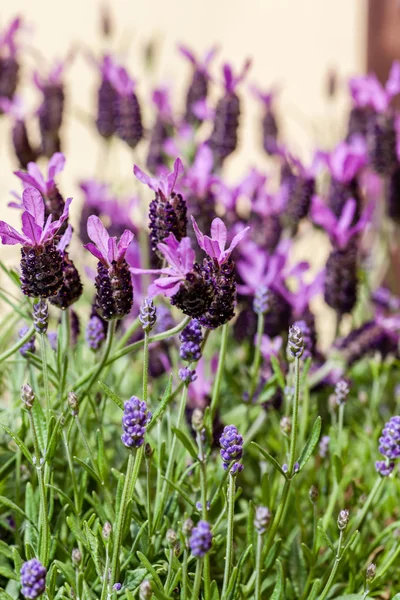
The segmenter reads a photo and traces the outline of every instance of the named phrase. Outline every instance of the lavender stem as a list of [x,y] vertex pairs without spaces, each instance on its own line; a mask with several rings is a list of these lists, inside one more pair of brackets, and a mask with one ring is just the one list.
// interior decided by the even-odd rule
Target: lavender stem
[[217,372],[213,390],[212,398],[210,408],[211,418],[211,422],[214,419],[219,399],[220,390],[224,368],[225,358],[227,349],[228,335],[228,322],[222,326],[222,333],[221,342]]

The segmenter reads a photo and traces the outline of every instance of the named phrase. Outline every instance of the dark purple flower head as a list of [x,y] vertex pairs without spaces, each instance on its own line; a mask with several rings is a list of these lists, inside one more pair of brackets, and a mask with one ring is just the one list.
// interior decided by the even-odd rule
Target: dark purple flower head
[[211,549],[213,536],[212,535],[211,528],[210,524],[206,521],[201,520],[196,527],[192,528],[191,536],[189,540],[189,545],[192,553],[195,557],[199,558],[203,558],[207,552]]
[[100,261],[104,265],[109,268],[114,264],[121,264],[125,259],[125,255],[129,246],[134,238],[134,234],[129,230],[125,230],[117,244],[117,238],[110,236],[100,219],[97,216],[93,215],[88,218],[87,228],[88,234],[93,243],[86,244],[84,247]]
[[159,179],[151,178],[146,174],[136,165],[134,165],[134,174],[138,180],[160,195],[163,199],[168,199],[174,191],[178,178],[183,174],[183,165],[180,159],[178,157],[174,163],[174,171],[166,175],[161,175]]
[[23,564],[20,572],[21,576],[22,593],[25,598],[30,599],[35,599],[42,595],[45,591],[47,570],[37,558],[33,558]]
[[26,188],[22,195],[22,203],[24,210],[21,217],[22,223],[22,234],[18,233],[15,229],[3,221],[0,221],[0,236],[3,244],[8,245],[14,245],[20,243],[25,248],[39,248],[44,246],[52,241],[61,227],[68,217],[69,208],[72,198],[66,200],[63,212],[59,220],[53,221],[50,214],[45,223],[45,207],[42,196],[36,188]]
[[223,80],[225,89],[228,94],[232,94],[235,93],[237,86],[243,81],[247,74],[250,68],[252,63],[251,59],[247,59],[243,67],[241,72],[235,77],[232,68],[228,63],[224,63],[223,68]]
[[218,265],[222,265],[229,259],[231,254],[250,228],[251,227],[246,227],[237,234],[234,237],[229,247],[225,249],[227,242],[227,229],[223,221],[219,218],[214,219],[211,226],[211,237],[205,235],[200,231],[194,218],[192,216],[192,223],[200,248],[204,250],[209,257],[215,260]]
[[327,166],[333,179],[343,183],[349,183],[359,174],[362,168],[366,165],[368,160],[367,147],[361,138],[353,138],[352,143],[344,142],[340,142],[332,152],[328,153],[319,153],[321,160],[323,160]]
[[370,74],[366,76],[358,77],[351,79],[349,83],[350,91],[355,106],[363,108],[367,107],[371,107],[377,112],[385,112],[388,108],[393,98],[400,93],[400,61],[394,61],[391,68],[387,82],[384,86],[379,82],[375,74]]
[[242,457],[243,451],[243,437],[239,433],[237,429],[233,424],[225,427],[219,441],[221,448],[220,454],[223,462],[223,467],[225,471],[231,466],[233,462],[239,462]]
[[261,101],[261,102],[266,109],[269,110],[272,108],[272,105],[279,91],[277,88],[272,88],[265,92],[261,90],[257,85],[251,85],[250,88],[255,98]]
[[201,344],[203,340],[202,330],[199,321],[196,319],[192,319],[188,326],[187,325],[179,335],[180,343],[181,341],[180,350],[180,358],[185,361],[190,362],[198,361],[201,356]]
[[338,248],[345,248],[353,237],[360,232],[364,230],[371,221],[375,206],[374,202],[370,202],[366,207],[357,223],[352,225],[356,211],[356,202],[352,197],[346,202],[342,211],[340,218],[337,218],[331,210],[320,197],[314,196],[312,200],[311,213],[311,219],[318,225],[324,228],[328,234],[333,245]]
[[151,412],[147,411],[147,406],[145,402],[134,396],[132,396],[129,400],[124,403],[124,411],[122,421],[123,434],[122,434],[121,439],[124,445],[129,448],[138,448],[143,445],[146,427],[152,416]]
[[45,179],[36,163],[32,162],[27,165],[27,172],[21,171],[15,171],[14,174],[24,183],[25,187],[35,187],[43,196],[47,196],[53,192],[56,189],[55,176],[59,173],[63,171],[65,164],[65,158],[64,154],[58,152],[53,155],[48,164],[47,179]]

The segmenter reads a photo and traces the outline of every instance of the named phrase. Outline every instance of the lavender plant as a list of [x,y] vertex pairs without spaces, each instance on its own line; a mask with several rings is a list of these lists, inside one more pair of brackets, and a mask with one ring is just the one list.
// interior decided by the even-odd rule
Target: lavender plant
[[[157,85],[148,103],[139,104],[136,83],[111,47],[90,65],[100,79],[91,131],[108,163],[94,176],[89,170],[75,185],[84,202],[69,199],[59,176],[65,166],[64,135],[69,109],[65,68],[75,68],[71,56],[42,73],[36,69],[35,83],[42,95],[38,110],[21,121],[26,129],[38,124],[42,142],[37,150],[14,143],[16,174],[24,189],[10,205],[21,213],[22,233],[0,220],[1,244],[21,246],[21,258],[1,263],[0,410],[0,600],[27,598],[65,599],[300,600],[395,598],[400,587],[398,531],[400,434],[399,393],[400,299],[389,285],[396,272],[384,272],[388,253],[399,243],[392,223],[399,213],[397,115],[391,101],[400,92],[400,65],[395,63],[384,89],[372,75],[349,82],[353,101],[346,140],[338,140],[334,149],[318,148],[309,168],[294,156],[276,122],[277,95],[251,88],[264,107],[259,126],[270,164],[245,171],[232,183],[224,168],[239,145],[243,97],[236,92],[250,66],[249,60],[238,77],[226,62],[222,92],[211,71],[212,48],[201,62],[185,45],[178,47],[194,68],[180,114],[165,86]],[[25,51],[14,42],[21,23],[17,18],[0,34],[0,106],[15,138],[16,93]],[[299,239],[316,233],[331,251],[322,270],[299,254]],[[136,165],[120,179],[110,166],[134,149]],[[321,314],[337,325],[333,340]],[[209,98],[219,98],[214,111]],[[71,139],[67,156],[75,152]],[[385,200],[388,210],[376,209]]]

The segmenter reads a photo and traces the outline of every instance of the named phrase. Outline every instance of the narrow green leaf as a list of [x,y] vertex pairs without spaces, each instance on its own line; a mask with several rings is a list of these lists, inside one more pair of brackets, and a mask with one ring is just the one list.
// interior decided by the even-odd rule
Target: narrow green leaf
[[8,427],[2,423],[0,423],[0,426],[4,429],[17,445],[20,449],[21,451],[30,463],[32,465],[34,464],[32,456],[29,450],[22,440]]
[[277,461],[277,460],[258,444],[252,440],[251,445],[255,446],[258,450],[264,457],[265,459],[269,461],[272,466],[287,480],[287,476],[282,469],[282,468]]
[[178,484],[167,478],[163,477],[164,480],[168,482],[189,505],[194,509],[196,508],[195,503],[189,496],[186,492],[183,491],[182,487]]
[[313,425],[309,438],[308,438],[300,457],[298,461],[300,470],[305,466],[312,454],[315,448],[318,443],[321,431],[322,420],[320,416],[318,416]]
[[285,388],[285,378],[278,360],[275,356],[271,355],[270,359],[271,361],[271,365],[276,376],[278,383],[282,390],[286,389]]
[[172,427],[172,430],[187,450],[191,456],[195,459],[197,459],[198,455],[198,450],[193,440],[188,437],[185,432],[174,427]]
[[6,497],[2,496],[0,496],[0,505],[4,505],[5,506],[11,510],[16,512],[20,514],[23,518],[27,520],[36,528],[35,522],[29,518],[29,517],[24,510],[23,510],[17,505],[12,501]]
[[13,555],[13,551],[12,547],[11,547],[2,540],[0,540],[0,555],[4,556],[7,558],[12,559]]
[[211,584],[211,599],[209,600],[220,600],[220,596],[217,583],[214,579]]
[[316,600],[320,590],[320,579],[316,579],[312,587],[309,595],[308,600]]
[[54,457],[57,447],[58,442],[61,434],[61,422],[62,416],[57,420],[52,418],[50,422],[49,431],[50,432],[49,436],[49,440],[46,452],[46,461],[49,463]]
[[101,429],[97,429],[96,436],[97,434],[98,455],[97,459],[98,465],[98,469],[101,477],[103,481],[105,480],[108,472],[104,441],[103,433]]
[[173,599],[169,596],[168,596],[162,591],[157,588],[153,590],[153,595],[159,600],[171,600]]
[[79,541],[87,548],[88,548],[86,539],[81,530],[79,526],[77,518],[72,515],[70,515],[66,517],[66,521],[69,527],[74,535],[77,542]]
[[254,504],[252,500],[250,500],[249,503],[247,521],[247,545],[251,547],[251,554],[253,566],[255,565],[255,550],[253,545],[254,533],[254,526],[255,508]]
[[89,474],[91,478],[95,480],[102,486],[102,482],[97,474],[92,467],[91,467],[85,462],[77,456],[73,456],[73,458],[79,465],[83,467],[85,471]]
[[152,575],[154,582],[161,591],[163,591],[163,586],[160,578],[158,574],[153,566],[144,554],[143,554],[139,551],[137,551],[137,555],[140,561],[150,574]]
[[14,463],[16,459],[16,455],[17,454],[13,453],[10,458],[0,469],[0,483],[4,479],[10,474],[14,467]]
[[344,547],[342,552],[341,557],[343,557],[359,535],[359,531],[357,529],[352,535],[347,543]]
[[103,574],[103,570],[99,554],[99,541],[96,535],[92,531],[89,526],[86,520],[83,524],[84,533],[88,542],[89,550],[95,566],[97,574],[101,578]]
[[282,565],[281,563],[278,559],[276,562],[277,572],[277,578],[275,586],[271,596],[270,600],[282,600],[283,596],[284,584],[284,575]]
[[[42,454],[45,454],[46,445],[48,434],[46,423],[46,418],[44,414],[40,403],[37,397],[32,408],[32,413],[38,439],[40,449]],[[51,427],[53,427],[56,420],[52,415],[50,423]]]
[[77,510],[74,503],[63,490],[55,486],[50,484],[46,484],[46,487],[53,490],[58,493],[58,494],[71,508],[73,512],[77,515]]
[[11,596],[2,589],[0,589],[0,600],[14,600],[12,596]]
[[232,571],[230,577],[228,586],[226,594],[227,599],[229,600],[233,600],[234,596],[233,592],[236,585],[238,574],[238,568],[239,567],[235,566]]
[[124,403],[122,399],[110,389],[107,385],[100,381],[98,383],[108,397],[122,410],[124,409]]
[[172,385],[172,373],[169,377],[167,385],[163,395],[155,411],[154,412],[151,420],[147,427],[147,432],[151,431],[158,419],[165,409],[169,402],[171,397]]
[[333,460],[333,467],[335,479],[337,483],[341,483],[340,482],[342,478],[343,470],[343,464],[341,458],[338,454],[334,453],[332,458]]
[[4,577],[8,580],[12,580],[19,581],[20,577],[15,574],[13,570],[8,567],[4,565],[0,565],[0,576]]
[[303,555],[309,569],[313,566],[314,562],[314,556],[311,549],[304,543],[301,543],[301,547],[303,552]]
[[330,549],[334,554],[336,551],[334,545],[332,541],[328,535],[323,529],[322,527],[318,526],[318,530],[321,535]]

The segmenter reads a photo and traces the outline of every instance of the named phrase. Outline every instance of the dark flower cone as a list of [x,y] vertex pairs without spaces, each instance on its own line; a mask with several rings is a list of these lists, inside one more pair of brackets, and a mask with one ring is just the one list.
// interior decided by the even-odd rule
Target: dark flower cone
[[98,273],[95,280],[95,286],[97,290],[95,305],[96,311],[101,317],[107,321],[115,319],[120,319],[129,314],[133,304],[133,289],[129,267],[125,260],[118,266],[114,261],[110,269],[100,262],[98,264]]
[[369,120],[368,135],[368,147],[370,163],[376,172],[382,175],[390,175],[395,169],[397,165],[396,138],[396,133],[394,119],[392,115],[377,114]]
[[252,233],[252,237],[255,242],[269,253],[272,253],[276,248],[280,240],[282,232],[282,227],[281,220],[279,215],[271,214],[273,215],[268,215],[262,218],[254,216],[251,218],[250,223]]
[[360,135],[363,137],[367,137],[368,127],[369,121],[373,115],[369,109],[365,108],[353,107],[349,114],[348,126],[346,138],[348,142],[354,135]]
[[29,162],[35,162],[37,158],[37,153],[32,147],[29,140],[26,125],[23,120],[17,120],[14,125],[12,131],[12,140],[15,154],[21,168],[26,169]]
[[271,156],[275,154],[276,149],[277,145],[278,131],[279,133],[277,122],[275,116],[271,110],[267,110],[264,116],[262,121],[263,143],[263,147],[266,153]]
[[[45,204],[46,218],[51,214],[54,220],[59,220],[64,211],[65,202],[61,194],[56,186],[47,194],[45,200]],[[67,224],[66,221],[63,225],[63,229],[66,229]]]
[[325,302],[340,315],[350,313],[356,304],[357,296],[357,252],[356,245],[353,243],[343,249],[334,249],[329,256],[326,266],[326,271],[324,291]]
[[63,310],[64,310],[70,306],[80,298],[83,288],[79,274],[74,264],[70,259],[67,253],[64,253],[63,260],[63,283],[57,294],[50,299],[51,304],[52,304]]
[[233,93],[229,93],[220,99],[217,105],[213,130],[208,143],[213,151],[217,165],[221,165],[225,158],[236,150],[238,143],[238,132],[240,112],[240,101],[238,96]]
[[127,143],[130,148],[134,149],[143,137],[143,129],[140,106],[136,95],[133,93],[128,96],[122,96],[118,95],[115,103],[116,117],[116,133],[120,139]]
[[97,113],[96,126],[99,133],[103,138],[108,139],[115,133],[116,127],[116,104],[118,97],[117,92],[109,81],[105,79],[103,79],[99,88],[97,98]]
[[157,244],[165,239],[172,232],[178,241],[185,237],[187,226],[187,211],[186,204],[181,195],[172,193],[169,199],[167,199],[157,192],[156,197],[150,204],[149,211],[149,222],[151,249],[163,260],[163,256],[158,252]]
[[206,313],[199,317],[199,321],[202,326],[208,329],[214,329],[230,321],[235,316],[236,294],[236,284],[234,262],[230,259],[218,267],[215,264],[212,259],[205,259],[201,268],[205,279],[211,284],[213,291],[211,303]]
[[24,294],[31,297],[49,298],[56,295],[63,282],[63,266],[62,257],[59,251],[53,243],[45,245],[40,254],[32,248],[27,249],[21,248],[21,287]]
[[208,79],[205,73],[196,69],[193,74],[192,80],[187,92],[186,99],[186,107],[184,119],[187,123],[194,125],[198,124],[201,122],[193,112],[193,106],[198,102],[206,98],[208,91]]
[[398,356],[398,349],[396,341],[378,324],[374,321],[370,321],[353,331],[346,337],[338,341],[336,347],[341,350],[341,355],[350,366],[357,361],[370,354],[379,351],[383,358],[392,353]]
[[353,221],[353,225],[358,221],[360,216],[361,198],[360,190],[358,182],[356,178],[347,183],[344,183],[332,178],[330,182],[328,193],[328,204],[335,216],[339,218],[346,202],[349,198],[353,198],[356,202],[356,209]]
[[269,310],[265,313],[264,332],[266,334],[271,338],[276,336],[283,332],[288,330],[291,317],[291,306],[280,293],[272,289],[268,289],[268,302]]
[[[0,97],[5,97],[11,100],[15,94],[18,84],[19,65],[14,57],[2,58],[0,56]],[[0,110],[0,114],[2,114],[1,108]]]
[[158,118],[156,121],[152,130],[149,145],[149,149],[146,164],[149,171],[154,175],[156,174],[161,166],[165,165],[164,143],[168,138],[171,130],[162,118]]
[[62,85],[46,85],[43,90],[43,101],[39,111],[39,118],[40,130],[44,132],[56,132],[61,128],[63,117],[65,98],[64,90]]
[[80,321],[78,314],[73,310],[71,308],[70,315],[71,337],[71,341],[74,346],[77,342],[81,332],[81,328]]
[[247,303],[247,304],[240,312],[234,324],[233,329],[233,333],[236,340],[240,343],[245,340],[253,340],[256,333],[257,327],[257,316],[253,309],[251,304]]
[[283,219],[284,224],[292,229],[293,232],[296,232],[300,221],[308,215],[312,197],[315,191],[315,178],[305,178],[300,175],[290,174],[285,181],[288,186],[288,200]]
[[389,217],[394,221],[400,225],[400,165],[398,165],[391,175],[388,181],[386,190],[387,212]]
[[186,275],[186,280],[181,285],[177,293],[171,297],[171,304],[182,310],[183,313],[194,318],[198,318],[202,316],[206,313],[212,302],[214,290],[212,285],[208,278],[205,278],[201,266],[196,263],[193,271]]
[[41,140],[40,155],[46,157],[50,159],[54,154],[61,151],[61,140],[60,135],[58,129],[57,131],[51,132],[41,131]]

